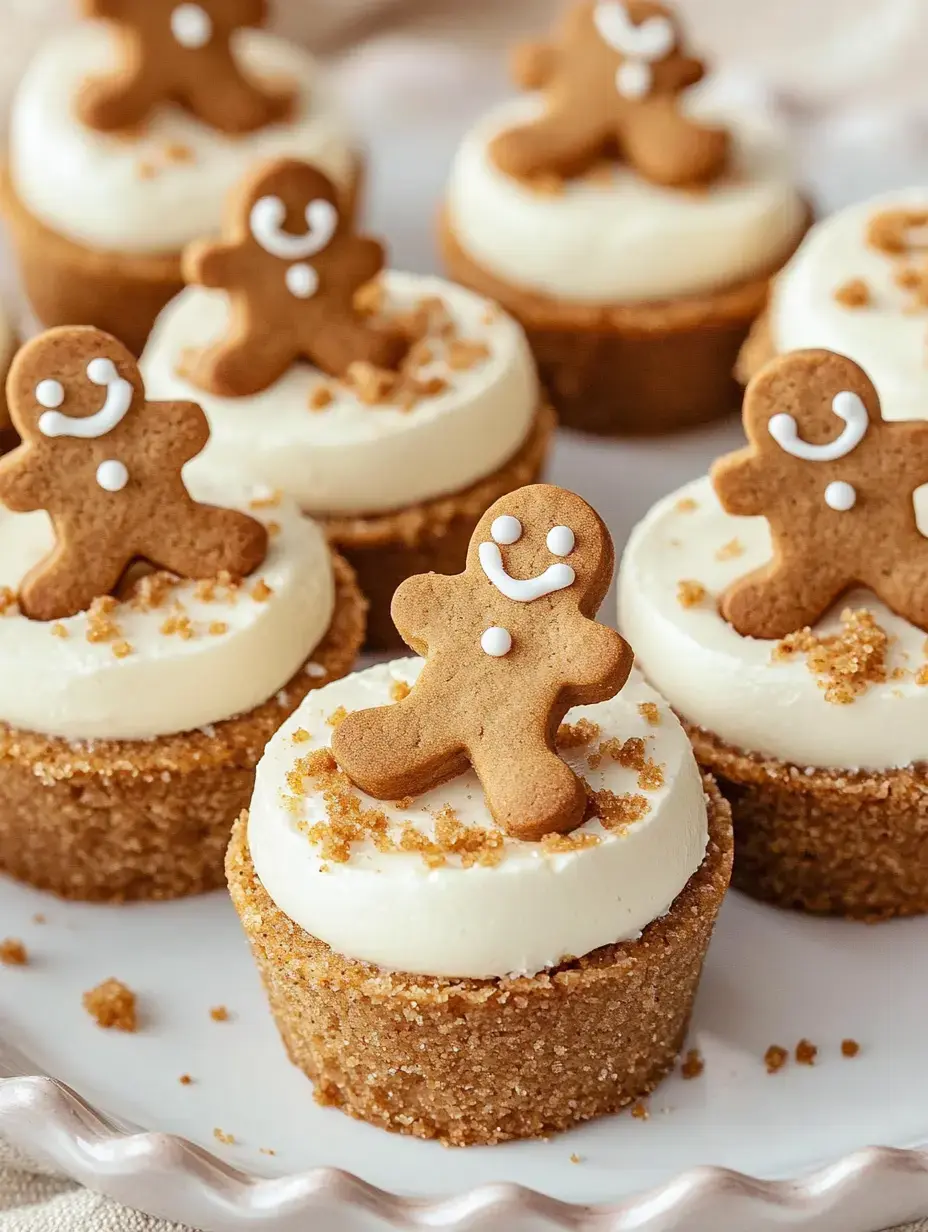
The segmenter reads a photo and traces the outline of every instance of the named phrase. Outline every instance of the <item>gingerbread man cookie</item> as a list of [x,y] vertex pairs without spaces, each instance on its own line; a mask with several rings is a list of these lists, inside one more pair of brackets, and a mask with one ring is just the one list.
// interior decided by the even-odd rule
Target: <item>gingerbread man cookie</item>
[[603,158],[618,154],[646,179],[672,188],[709,182],[723,172],[731,144],[726,131],[701,125],[684,115],[678,99],[681,92],[701,79],[705,69],[700,61],[683,54],[680,26],[668,8],[651,0],[580,0],[566,13],[558,42],[519,49],[514,66],[517,83],[524,88],[544,91],[545,111],[536,121],[499,133],[490,150],[498,166],[513,177],[529,180],[547,175],[569,177],[582,174]]
[[394,705],[350,714],[334,733],[333,751],[338,762],[360,788],[378,799],[395,799],[428,791],[472,765],[481,781],[491,813],[503,830],[519,839],[536,840],[551,832],[568,832],[582,823],[586,806],[585,786],[554,750],[559,723],[572,706],[607,700],[623,688],[632,664],[632,651],[618,634],[593,620],[611,581],[615,556],[611,539],[599,516],[578,496],[551,485],[533,485],[501,498],[482,518],[471,541],[465,572],[457,576],[423,575],[404,581],[394,596],[392,615],[403,638],[428,660],[410,696]]
[[236,60],[231,43],[237,29],[264,25],[267,15],[267,0],[197,0],[196,4],[171,0],[83,0],[84,14],[112,22],[119,34],[120,66],[111,76],[86,82],[78,101],[78,112],[87,126],[106,132],[132,129],[143,123],[160,103],[177,103],[215,129],[232,134],[246,133],[285,119],[292,107],[293,93],[285,89],[271,90],[248,77]]
[[184,372],[197,386],[224,397],[248,396],[270,387],[299,359],[306,359],[333,377],[344,376],[352,362],[363,361],[385,369],[397,366],[408,346],[405,338],[372,325],[354,309],[354,293],[382,270],[385,252],[378,241],[355,235],[339,207],[338,194],[326,175],[308,163],[284,159],[262,166],[241,185],[230,199],[222,242],[204,241],[192,245],[183,256],[186,281],[229,292],[231,315],[227,336],[190,360]]
[[56,546],[21,582],[20,608],[30,619],[61,620],[89,607],[95,597],[113,593],[129,564],[139,558],[185,578],[212,578],[224,571],[241,578],[259,566],[268,548],[266,527],[242,512],[201,504],[191,499],[181,476],[181,467],[204,448],[210,433],[202,410],[191,402],[147,402],[135,359],[119,341],[92,327],[63,327],[48,331],[19,350],[6,384],[11,415],[24,443],[0,460],[0,500],[14,512],[47,510],[55,530]]
[[720,598],[721,614],[744,636],[776,640],[816,622],[845,591],[857,585],[867,586],[900,616],[928,632],[928,540],[917,529],[913,500],[914,489],[928,482],[928,423],[918,421],[884,422],[875,388],[858,364],[823,349],[789,353],[771,362],[750,383],[744,400],[744,424],[750,445],[717,461],[712,470],[712,482],[725,511],[735,515],[764,516],[770,524],[774,556],[769,564],[734,583]]

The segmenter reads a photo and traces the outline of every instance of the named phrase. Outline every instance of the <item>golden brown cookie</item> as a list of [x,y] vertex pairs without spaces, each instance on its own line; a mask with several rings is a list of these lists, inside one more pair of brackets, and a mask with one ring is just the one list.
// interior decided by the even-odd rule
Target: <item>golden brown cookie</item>
[[230,42],[238,28],[263,25],[267,16],[267,0],[197,0],[193,3],[170,0],[82,0],[82,8],[86,16],[111,21],[118,32],[121,60],[118,68],[108,77],[87,81],[78,100],[78,113],[87,126],[106,132],[133,129],[145,121],[160,103],[177,103],[217,130],[229,133],[246,133],[284,119],[292,105],[292,91],[272,91],[247,76],[237,62]]
[[263,524],[241,512],[198,503],[191,498],[181,477],[181,467],[203,449],[210,433],[201,408],[188,402],[147,402],[135,359],[119,341],[92,327],[60,327],[33,340],[20,350],[11,368],[6,390],[12,419],[24,443],[0,460],[0,499],[15,512],[47,509],[55,530],[56,548],[27,575],[20,588],[19,603],[26,616],[43,621],[63,619],[87,608],[95,597],[113,593],[129,563],[139,558],[185,578],[210,578],[224,571],[242,577],[259,566],[267,551],[267,532]]
[[701,125],[682,112],[679,93],[703,78],[703,63],[684,54],[682,32],[670,8],[650,0],[580,0],[567,11],[557,40],[520,49],[513,66],[517,82],[523,88],[544,91],[545,109],[539,119],[497,135],[490,150],[500,169],[515,177],[528,180],[548,175],[567,177],[583,174],[602,158],[620,154],[644,179],[675,187],[711,182],[725,169],[731,143],[726,131]]
[[721,613],[744,636],[776,640],[817,621],[842,593],[858,584],[869,588],[900,616],[928,631],[928,541],[916,527],[913,491],[928,480],[928,422],[884,422],[876,390],[864,371],[851,360],[821,349],[792,352],[773,360],[750,382],[744,401],[744,426],[750,445],[717,461],[712,470],[713,485],[725,510],[734,515],[764,516],[770,524],[773,543],[772,562],[734,583],[720,598]]
[[203,241],[188,247],[183,264],[186,281],[229,292],[232,316],[226,337],[190,360],[184,372],[197,386],[224,397],[249,396],[271,386],[299,359],[306,359],[332,376],[344,376],[352,362],[363,361],[385,369],[397,366],[408,344],[401,336],[373,326],[354,309],[355,292],[383,269],[385,251],[378,241],[356,235],[339,205],[337,190],[323,173],[309,163],[284,159],[260,166],[230,197],[221,242]]
[[480,778],[492,816],[507,833],[527,841],[578,827],[586,809],[585,785],[557,755],[554,736],[570,707],[607,700],[623,688],[632,664],[632,651],[617,633],[593,620],[611,582],[615,555],[609,532],[599,517],[580,497],[552,485],[527,486],[497,501],[482,518],[472,538],[464,573],[453,576],[430,574],[410,578],[397,590],[392,608],[396,626],[410,647],[428,660],[410,696],[396,704],[350,714],[335,731],[332,748],[339,763],[361,790],[379,799],[396,799],[428,791],[472,766]]

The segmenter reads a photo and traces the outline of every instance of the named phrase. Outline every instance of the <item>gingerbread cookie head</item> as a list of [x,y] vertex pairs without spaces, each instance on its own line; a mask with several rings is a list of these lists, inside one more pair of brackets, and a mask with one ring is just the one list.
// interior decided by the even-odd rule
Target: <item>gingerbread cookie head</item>
[[355,310],[355,293],[382,271],[385,251],[377,241],[356,235],[340,205],[338,193],[329,178],[312,164],[285,158],[256,168],[229,198],[221,240],[196,243],[185,252],[183,265],[186,281],[228,291],[231,309],[228,334],[188,364],[186,373],[195,384],[223,397],[247,396],[270,386],[298,360],[305,358],[330,375],[343,377],[351,364],[360,361],[384,368],[395,368],[408,346],[400,335],[377,327]]
[[20,588],[20,606],[25,615],[40,620],[59,620],[87,608],[95,598],[114,593],[124,573],[137,559],[187,578],[210,578],[223,572],[242,577],[261,564],[268,544],[265,526],[241,512],[199,504],[190,497],[181,476],[182,466],[204,448],[209,431],[201,408],[189,402],[148,403],[134,357],[118,340],[91,327],[62,327],[34,339],[20,350],[8,376],[7,393],[11,417],[24,443],[0,460],[0,499],[13,511],[47,510],[55,531],[56,549],[27,575]]
[[544,91],[546,107],[541,117],[529,124],[503,132],[493,142],[492,153],[499,166],[514,177],[530,180],[543,176],[574,176],[583,174],[602,159],[617,153],[645,178],[666,186],[681,187],[709,182],[723,172],[729,153],[729,136],[724,131],[700,125],[685,115],[677,98],[683,90],[699,81],[705,72],[702,62],[686,54],[684,36],[672,9],[654,0],[579,0],[568,10],[556,41],[523,49],[515,61],[518,84]]
[[291,90],[253,80],[243,68],[232,44],[238,29],[263,25],[267,18],[267,0],[198,0],[194,3],[177,0],[82,0],[83,14],[112,22],[118,34],[119,65],[109,77],[87,81],[78,101],[78,113],[88,126],[105,132],[131,130],[146,121],[157,107],[166,103],[178,104],[211,127],[230,134],[245,133],[285,119],[294,101]]
[[502,498],[485,514],[472,538],[465,572],[452,578],[431,574],[407,580],[395,594],[394,621],[408,644],[428,660],[410,696],[396,705],[352,714],[337,729],[332,746],[337,760],[360,788],[379,798],[415,796],[472,766],[480,778],[491,814],[507,833],[530,841],[581,825],[587,804],[584,785],[556,752],[555,739],[561,720],[572,706],[605,700],[621,690],[630,670],[633,655],[621,636],[592,619],[610,584],[614,561],[613,545],[603,522],[581,498],[551,485],[533,485]]
[[744,636],[779,638],[815,623],[845,591],[856,585],[868,586],[891,608],[918,626],[928,628],[928,543],[916,526],[913,496],[915,488],[928,481],[928,423],[883,421],[877,392],[864,371],[851,360],[824,350],[793,352],[772,361],[750,383],[744,400],[744,425],[750,446],[716,462],[711,475],[722,506],[731,514],[765,516],[770,526],[774,558],[768,566],[736,582],[719,600],[723,615]]

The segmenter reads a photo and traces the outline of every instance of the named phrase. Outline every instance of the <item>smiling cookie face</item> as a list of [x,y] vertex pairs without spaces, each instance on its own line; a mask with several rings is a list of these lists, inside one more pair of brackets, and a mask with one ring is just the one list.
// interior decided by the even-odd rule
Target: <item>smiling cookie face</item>
[[551,485],[538,484],[526,487],[497,501],[483,517],[471,542],[466,571],[492,589],[494,601],[498,597],[521,605],[549,596],[591,617],[598,609],[609,586],[614,565],[614,550],[604,523],[580,497]]
[[328,249],[340,233],[342,224],[335,187],[325,174],[312,165],[294,160],[282,160],[272,164],[242,185],[241,191],[232,197],[229,208],[229,230],[263,256],[287,263],[302,261],[317,257]]
[[88,327],[53,330],[23,349],[12,366],[7,387],[11,416],[22,438],[35,443],[61,437],[96,440],[114,430],[131,410],[136,401],[144,397],[141,381],[135,361],[123,345],[102,331]]

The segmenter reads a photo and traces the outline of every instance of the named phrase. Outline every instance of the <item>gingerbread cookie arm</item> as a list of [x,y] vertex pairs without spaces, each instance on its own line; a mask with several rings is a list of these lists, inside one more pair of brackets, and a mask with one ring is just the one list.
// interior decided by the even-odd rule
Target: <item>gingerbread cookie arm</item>
[[448,613],[458,594],[457,577],[431,573],[413,576],[403,581],[394,594],[391,606],[391,617],[402,638],[416,653],[424,656],[428,654],[432,631],[445,627]]
[[189,245],[184,251],[182,261],[182,274],[186,283],[211,288],[233,289],[241,285],[247,278],[250,262],[246,251],[240,244],[201,240]]
[[31,446],[23,445],[0,459],[0,501],[13,512],[30,512],[46,507],[55,486],[55,476],[46,472],[35,460],[35,452]]
[[164,522],[152,524],[147,531],[147,538],[137,546],[140,554],[161,568],[187,578],[210,579],[226,573],[238,578],[246,577],[260,567],[267,554],[268,534],[264,525],[243,512],[199,503],[188,498],[164,510]]
[[897,423],[886,424],[883,430],[890,434],[895,445],[893,471],[894,480],[916,488],[928,483],[928,423],[921,421],[906,421]]
[[710,476],[713,487],[723,508],[727,513],[737,516],[760,516],[766,508],[768,497],[762,460],[755,455],[750,446],[716,460],[710,468]]
[[595,123],[593,118],[582,128],[578,128],[575,118],[568,112],[550,109],[535,122],[505,130],[497,135],[490,144],[490,155],[500,169],[515,179],[531,180],[543,175],[554,175],[567,178],[583,172],[594,162],[604,147],[609,136],[608,122]]
[[120,40],[124,48],[123,55],[127,61],[136,65],[131,75],[123,71],[87,80],[80,89],[76,105],[79,117],[85,125],[101,132],[116,132],[130,130],[142,124],[161,97],[162,85],[157,75],[147,63],[138,38],[131,30],[120,28]]
[[216,67],[211,76],[197,76],[188,83],[183,95],[190,111],[217,131],[237,135],[249,133],[286,119],[293,109],[294,93],[292,89],[281,88],[271,90],[246,77],[235,64],[229,50],[223,57],[215,56]]
[[566,695],[569,699],[569,705],[592,704],[615,696],[625,685],[633,664],[634,656],[628,643],[614,630],[593,620],[586,620],[582,636],[571,638],[565,654]]
[[510,73],[515,86],[525,90],[540,90],[547,86],[556,73],[560,56],[559,49],[550,42],[529,42],[517,46],[512,53],[510,61]]
[[621,144],[628,159],[645,178],[664,187],[679,187],[710,182],[721,174],[729,159],[731,144],[730,134],[722,129],[701,125],[682,114],[675,94],[654,94],[637,102],[632,118],[622,125]]
[[333,252],[333,256],[337,261],[337,275],[340,285],[349,290],[349,300],[359,288],[371,281],[381,273],[385,264],[385,248],[381,242],[370,237],[358,236],[345,239],[338,247],[337,253]]

